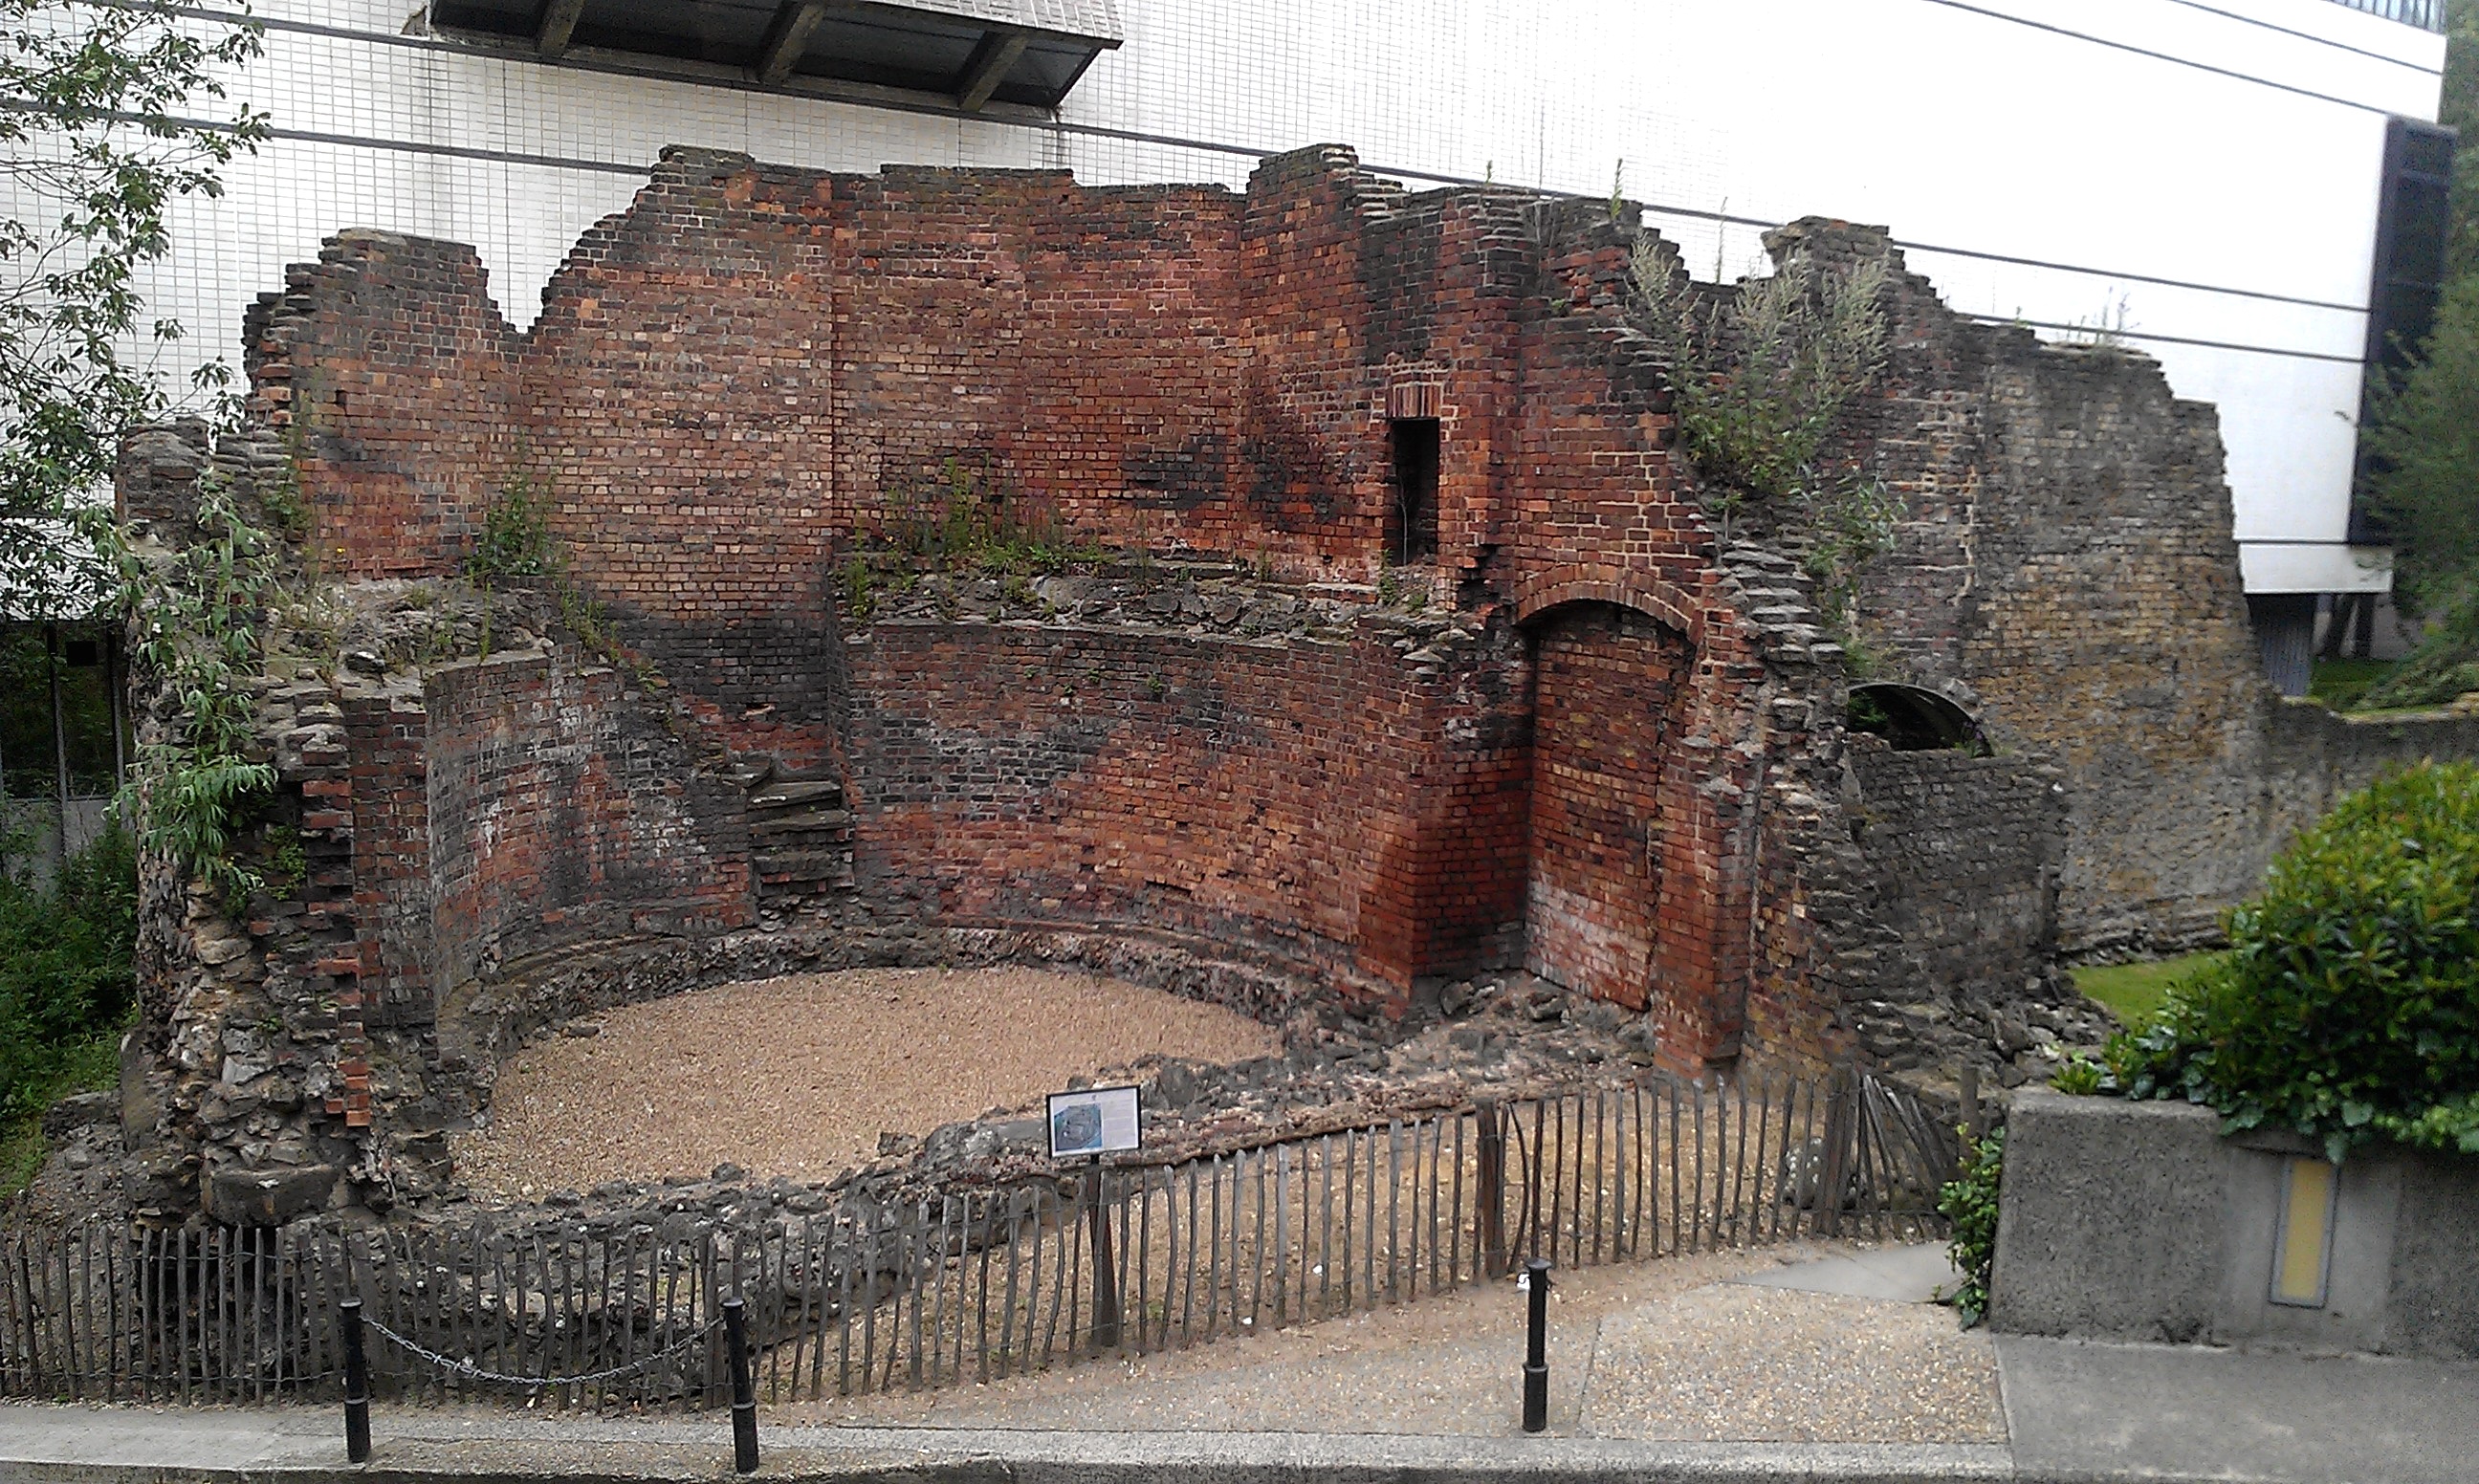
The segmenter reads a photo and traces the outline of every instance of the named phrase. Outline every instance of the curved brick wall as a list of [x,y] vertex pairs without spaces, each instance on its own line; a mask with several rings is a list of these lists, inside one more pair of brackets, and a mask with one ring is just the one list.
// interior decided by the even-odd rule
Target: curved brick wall
[[[635,205],[582,239],[524,337],[499,322],[473,255],[450,245],[348,233],[259,311],[252,332],[262,412],[294,427],[322,558],[344,576],[452,573],[496,493],[522,477],[547,501],[575,582],[611,613],[624,643],[669,678],[717,755],[839,780],[850,810],[851,893],[830,915],[1168,925],[1324,974],[1398,1004],[1415,980],[1521,962],[1528,932],[1550,978],[1657,1014],[1679,1060],[1730,1055],[1741,1034],[1762,755],[1714,742],[1748,733],[1765,667],[1671,457],[1661,370],[1619,317],[1633,223],[1492,191],[1406,196],[1325,147],[1267,161],[1243,197],[1214,188],[1085,189],[1060,174],[893,169],[862,178],[760,166],[743,158],[674,151]],[[1378,637],[1251,647],[1177,636],[871,625],[838,609],[839,552],[958,477],[1108,545],[1220,552],[1285,581],[1367,581],[1386,561],[1391,415],[1435,417],[1442,430],[1434,594],[1463,613],[1464,644],[1422,663]],[[555,930],[522,922],[540,892],[486,889],[491,854],[460,843],[474,810],[550,824],[560,815],[461,747],[455,721],[435,735],[438,932],[419,949],[371,956],[390,982],[459,976],[587,924],[664,918],[680,883],[602,871],[550,906]],[[1550,710],[1587,738],[1606,706],[1646,707],[1639,746],[1690,759],[1633,780],[1580,775],[1532,810],[1534,645],[1553,652]],[[1635,804],[1658,805],[1660,860],[1597,840]],[[1632,604],[1626,628],[1585,641],[1545,607]],[[686,922],[731,927],[729,870],[694,891]],[[1624,674],[1657,653],[1669,679],[1625,697]],[[728,863],[747,847],[718,834],[700,847]]]
[[[319,1020],[334,1072],[299,1116],[318,1139],[427,1140],[478,1094],[474,1058],[568,1009],[759,967],[908,959],[966,933],[1176,941],[1192,963],[1398,1008],[1429,978],[1524,965],[1570,989],[1645,1011],[1661,1059],[1693,1069],[1740,1056],[1992,1065],[1998,999],[2052,996],[2050,935],[2108,901],[2150,920],[2185,920],[2242,876],[2245,769],[2263,746],[2236,590],[2204,414],[2170,401],[2147,364],[2082,359],[1959,321],[1916,279],[1900,284],[1894,371],[1851,442],[1911,499],[1899,550],[1868,572],[1861,626],[1915,678],[1967,694],[2019,758],[1844,765],[1840,649],[1820,630],[1797,562],[1747,543],[1719,551],[1672,445],[1666,370],[1627,320],[1633,216],[1488,190],[1405,194],[1330,146],[1267,160],[1244,195],[1208,188],[1087,189],[1047,172],[824,174],[676,150],[636,201],[580,241],[526,336],[501,322],[470,248],[346,233],[252,315],[253,468],[296,462],[320,571],[339,582],[455,574],[495,498],[522,478],[544,498],[575,588],[611,617],[618,664],[565,649],[292,686],[277,750],[312,868],[296,902],[244,926],[149,919],[169,1045],[206,1044],[232,1014]],[[1126,555],[1060,603],[995,579],[856,606],[842,576],[856,544],[958,476]],[[1437,422],[1436,560],[1388,573],[1393,419]],[[177,519],[188,473],[134,461],[121,489],[133,516]],[[1827,251],[1884,251],[1881,235],[1809,223],[1792,234]],[[1935,839],[1906,857],[1862,828],[1861,807]],[[1939,823],[1943,800],[2003,805],[1982,835]],[[258,1157],[207,1120],[210,1163]],[[225,994],[263,972],[271,1011]],[[2062,799],[2028,754],[2061,750]],[[215,1059],[192,1047],[167,1103]]]

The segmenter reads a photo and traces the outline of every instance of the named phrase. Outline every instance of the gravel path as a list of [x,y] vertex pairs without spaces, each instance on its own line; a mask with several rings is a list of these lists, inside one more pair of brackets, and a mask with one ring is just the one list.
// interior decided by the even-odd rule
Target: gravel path
[[555,1037],[524,1050],[499,1069],[489,1128],[455,1139],[458,1175],[478,1193],[528,1197],[622,1177],[703,1176],[723,1162],[740,1165],[753,1177],[824,1178],[876,1156],[882,1130],[915,1135],[992,1109],[1024,1107],[1077,1077],[1156,1054],[1223,1063],[1279,1052],[1275,1031],[1226,1009],[1110,979],[1010,967],[985,970],[862,970],[730,985],[608,1011],[598,1036]]
[[[1989,1443],[2006,1441],[1992,1345],[1985,1332],[1961,1332],[1950,1308],[1740,1285],[1797,1263],[1856,1252],[1854,1244],[1802,1242],[1765,1251],[1712,1253],[1557,1273],[1549,1297],[1550,1430],[1561,1435],[1702,1442]],[[777,1407],[770,1416],[784,1422],[1142,1431],[1275,1431],[1518,1437],[1525,1300],[1508,1281],[1414,1304],[1141,1358],[1109,1359],[988,1385],[915,1394],[890,1394]]]

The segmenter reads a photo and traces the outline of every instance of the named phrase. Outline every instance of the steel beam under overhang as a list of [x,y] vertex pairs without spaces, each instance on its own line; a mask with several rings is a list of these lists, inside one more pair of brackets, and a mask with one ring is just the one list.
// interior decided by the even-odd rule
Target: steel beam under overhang
[[770,27],[755,75],[758,81],[770,87],[781,85],[788,77],[828,12],[828,0],[790,0],[780,8]]
[[994,30],[984,34],[963,69],[957,94],[958,106],[966,113],[977,113],[986,104],[1008,72],[1022,56],[1030,39],[1022,33]]
[[567,50],[585,5],[585,0],[548,0],[537,31],[536,45],[538,53],[547,58],[557,58]]

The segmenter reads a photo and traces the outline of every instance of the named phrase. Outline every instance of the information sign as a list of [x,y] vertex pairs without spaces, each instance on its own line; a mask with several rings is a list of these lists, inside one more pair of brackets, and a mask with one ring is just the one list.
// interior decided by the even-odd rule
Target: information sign
[[1134,1086],[1094,1088],[1048,1095],[1047,1119],[1051,1155],[1057,1158],[1137,1149],[1140,1140],[1137,1089]]

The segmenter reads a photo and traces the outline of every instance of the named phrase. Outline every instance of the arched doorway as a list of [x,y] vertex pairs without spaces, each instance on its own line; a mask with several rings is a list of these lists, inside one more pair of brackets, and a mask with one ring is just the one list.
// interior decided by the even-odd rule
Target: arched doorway
[[1535,720],[1526,895],[1526,967],[1570,990],[1642,1010],[1652,997],[1667,857],[1674,853],[1662,789],[1679,741],[1673,733],[1693,660],[1686,637],[1643,612],[1605,601],[1575,601],[1546,609],[1531,622]]
[[1933,691],[1901,682],[1875,681],[1853,684],[1849,688],[1845,721],[1849,729],[1882,736],[1895,751],[1960,751],[1980,757],[1992,752],[1977,721],[1957,703]]

